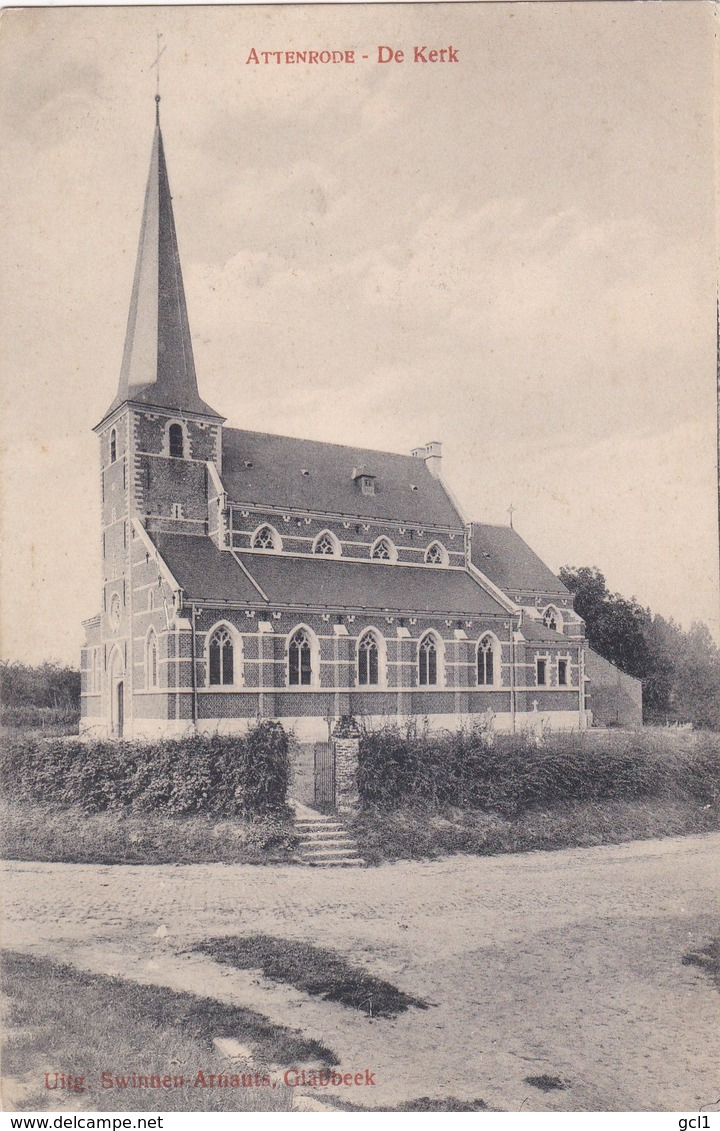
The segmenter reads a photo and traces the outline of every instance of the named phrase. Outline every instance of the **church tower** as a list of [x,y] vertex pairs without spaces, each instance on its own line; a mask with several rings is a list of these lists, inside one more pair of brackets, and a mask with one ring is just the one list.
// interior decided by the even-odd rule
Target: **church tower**
[[139,579],[134,574],[133,544],[147,531],[206,536],[209,532],[208,498],[215,472],[221,471],[223,418],[199,397],[167,168],[156,95],[156,119],[128,320],[117,395],[95,430],[100,442],[103,601],[99,624],[100,646],[86,659],[88,691],[95,687],[103,699],[95,704],[97,714],[109,719],[109,729],[116,734],[131,732],[126,706],[134,701],[133,595]]

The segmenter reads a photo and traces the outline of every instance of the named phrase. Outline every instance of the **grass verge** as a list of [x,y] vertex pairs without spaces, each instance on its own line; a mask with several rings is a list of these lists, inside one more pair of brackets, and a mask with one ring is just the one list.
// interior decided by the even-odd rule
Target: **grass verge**
[[158,813],[138,814],[121,811],[87,814],[78,809],[28,803],[21,805],[3,803],[0,807],[0,842],[4,859],[29,861],[110,864],[208,863],[213,862],[262,864],[288,862],[292,857],[297,840],[292,821],[273,817],[260,817],[250,820],[235,818],[221,820],[208,816],[164,816]]
[[[23,1093],[14,1110],[43,1110],[64,1100],[69,1106],[92,1110],[157,1110],[164,1111],[285,1110],[291,1105],[286,1089],[254,1083],[209,1087],[208,1076],[262,1072],[262,1065],[294,1065],[310,1061],[331,1066],[337,1058],[328,1048],[289,1029],[275,1025],[253,1011],[163,987],[142,985],[113,977],[91,974],[41,958],[5,951],[2,963],[3,992],[8,1002],[3,1077],[23,1080]],[[251,1047],[256,1064],[241,1067],[222,1058],[211,1042],[217,1037],[232,1037]],[[117,1077],[133,1077],[170,1077],[184,1082],[171,1087],[117,1086]],[[45,1085],[46,1072],[54,1083],[56,1072],[82,1079],[81,1090],[48,1089]],[[116,1083],[110,1088],[102,1086],[104,1073]]]
[[417,804],[389,810],[369,806],[349,824],[362,856],[371,864],[403,859],[430,859],[457,853],[486,855],[614,844],[633,840],[702,833],[720,830],[720,806],[702,805],[687,799],[674,801],[653,798],[639,801],[572,802],[525,811],[512,818],[480,810]]
[[428,1008],[428,1003],[406,994],[392,984],[376,978],[361,967],[352,965],[336,952],[303,942],[260,934],[246,937],[226,937],[209,939],[193,948],[220,962],[241,969],[261,970],[266,977],[275,981],[289,984],[305,992],[365,1012],[368,1016],[389,1018],[407,1010],[411,1006],[422,1009]]

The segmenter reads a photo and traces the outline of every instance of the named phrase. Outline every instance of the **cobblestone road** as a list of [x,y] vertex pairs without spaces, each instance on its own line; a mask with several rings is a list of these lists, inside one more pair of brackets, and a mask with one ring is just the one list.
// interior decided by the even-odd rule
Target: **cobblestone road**
[[[404,863],[363,870],[208,865],[128,867],[8,863],[5,880],[5,946],[58,958],[91,970],[186,989],[255,1008],[267,1016],[318,1036],[338,1053],[344,1070],[375,1070],[378,1087],[352,1100],[382,1104],[425,1095],[479,1098],[503,1110],[695,1110],[720,1098],[717,1050],[720,996],[700,969],[682,965],[682,956],[719,932],[720,834],[587,849],[488,858],[456,857],[433,863]],[[393,1021],[372,1019],[184,952],[191,942],[216,934],[259,931],[333,947],[409,992],[434,1003],[428,1011],[410,1010]],[[525,1083],[524,1077],[545,1074],[568,1080],[568,1090],[544,1094]],[[168,929],[165,939],[154,935],[161,925]]]

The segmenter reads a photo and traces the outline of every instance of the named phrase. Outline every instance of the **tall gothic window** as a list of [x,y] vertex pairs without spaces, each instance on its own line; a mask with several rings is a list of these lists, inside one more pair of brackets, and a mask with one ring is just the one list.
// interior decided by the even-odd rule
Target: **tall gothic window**
[[117,460],[117,437],[116,430],[112,429],[110,437],[110,462],[113,463]]
[[371,558],[379,560],[385,560],[389,561],[394,560],[395,556],[394,546],[388,538],[382,537],[375,542],[371,550]]
[[183,430],[180,424],[175,423],[170,425],[168,433],[169,449],[169,455],[174,458],[184,458],[184,437]]
[[420,686],[435,686],[438,682],[438,665],[437,644],[433,635],[428,633],[420,642],[418,652],[418,681]]
[[151,629],[148,635],[146,649],[146,686],[149,688],[154,688],[158,686],[158,651],[157,638],[153,629]]
[[276,535],[273,529],[269,526],[264,526],[257,531],[253,538],[252,544],[254,548],[266,550],[274,550],[276,547]]
[[229,629],[225,626],[219,626],[211,635],[208,648],[208,663],[209,685],[214,686],[225,686],[234,684],[234,653],[233,640]]
[[305,629],[298,629],[290,639],[288,654],[288,681],[290,686],[308,686],[312,684],[312,647],[309,635]]
[[379,651],[378,642],[374,633],[368,632],[361,639],[358,646],[358,683],[362,686],[377,686],[379,682]]
[[492,685],[494,682],[494,650],[492,637],[486,636],[480,640],[478,645],[477,658],[477,676],[478,684],[483,686]]
[[536,658],[536,681],[538,686],[543,686],[547,685],[547,658]]

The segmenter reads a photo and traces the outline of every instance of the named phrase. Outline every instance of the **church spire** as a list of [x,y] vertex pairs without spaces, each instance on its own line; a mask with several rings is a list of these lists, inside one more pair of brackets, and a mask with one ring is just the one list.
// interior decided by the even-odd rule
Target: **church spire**
[[156,121],[124,350],[117,395],[107,414],[127,401],[222,418],[199,398],[172,204],[159,117],[160,94],[156,98]]

